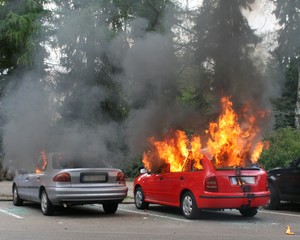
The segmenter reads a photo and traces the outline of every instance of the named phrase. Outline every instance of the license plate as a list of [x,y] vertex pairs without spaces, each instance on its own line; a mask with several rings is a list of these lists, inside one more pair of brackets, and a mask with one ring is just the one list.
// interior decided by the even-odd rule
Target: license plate
[[97,182],[106,182],[107,178],[107,175],[105,174],[83,174],[81,177],[81,182],[91,182],[89,183],[94,182],[94,183]]
[[241,176],[239,177],[230,177],[231,183],[234,185],[238,185],[238,178],[240,183],[241,184],[255,184],[255,177],[251,176]]

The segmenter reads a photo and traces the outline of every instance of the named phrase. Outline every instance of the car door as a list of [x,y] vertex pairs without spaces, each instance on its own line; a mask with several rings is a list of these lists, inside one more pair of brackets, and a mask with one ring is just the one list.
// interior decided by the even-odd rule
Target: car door
[[161,186],[162,174],[158,173],[150,173],[152,174],[148,174],[148,176],[144,179],[143,188],[145,194],[147,199],[151,201],[151,200],[157,202],[162,200],[162,190]]
[[164,172],[162,173],[160,177],[159,190],[161,192],[160,197],[162,202],[169,205],[173,205],[177,206],[179,204],[180,200],[180,193],[183,186],[188,186],[186,185],[189,181],[189,178],[192,172],[193,162],[193,161],[188,159],[188,161],[186,161],[185,167],[179,172],[170,172],[170,171],[169,167],[166,167]]
[[160,197],[160,201],[166,204],[172,205],[177,204],[175,203],[179,201],[179,197],[181,186],[187,178],[187,172],[168,172],[170,173],[165,173],[161,174],[160,178],[159,187]]
[[298,159],[298,160],[293,162],[290,166],[290,167],[283,170],[279,177],[280,179],[280,183],[281,192],[286,195],[296,196],[294,195],[300,196],[300,160]]
[[19,196],[23,199],[29,200],[31,192],[30,194],[29,174],[27,173],[23,173],[25,174],[21,174],[16,177],[15,181],[17,185],[18,191]]
[[36,173],[30,174],[28,181],[29,181],[30,189],[30,197],[32,201],[34,201],[39,202],[40,200],[39,196],[39,192],[41,184],[42,179],[48,166],[48,161],[50,161],[51,157],[42,151],[37,161],[35,172]]
[[30,176],[30,180],[31,192],[30,190],[31,195],[31,197],[30,195],[32,201],[34,201],[39,202],[40,198],[39,197],[39,190],[41,185],[40,182],[42,177],[44,173],[35,173]]

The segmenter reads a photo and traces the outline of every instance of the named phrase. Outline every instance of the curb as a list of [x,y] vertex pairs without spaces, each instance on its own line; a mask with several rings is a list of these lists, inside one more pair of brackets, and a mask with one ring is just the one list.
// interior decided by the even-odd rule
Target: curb
[[12,201],[12,196],[10,195],[0,195],[0,201]]

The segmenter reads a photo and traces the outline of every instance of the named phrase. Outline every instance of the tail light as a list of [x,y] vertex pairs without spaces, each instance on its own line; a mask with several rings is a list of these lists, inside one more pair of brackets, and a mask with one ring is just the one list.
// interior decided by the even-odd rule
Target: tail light
[[268,176],[266,174],[266,190],[269,191],[269,185]]
[[116,180],[117,181],[121,182],[125,182],[125,174],[123,172],[119,172],[117,175]]
[[212,192],[218,192],[218,185],[216,176],[210,176],[212,177],[207,177],[205,181],[205,191]]
[[71,182],[71,178],[70,174],[66,172],[61,172],[63,173],[60,173],[53,177],[53,181],[56,182]]

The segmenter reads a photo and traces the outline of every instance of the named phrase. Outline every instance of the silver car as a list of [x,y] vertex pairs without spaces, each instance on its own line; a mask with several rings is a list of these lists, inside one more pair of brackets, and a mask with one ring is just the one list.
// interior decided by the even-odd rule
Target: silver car
[[21,206],[24,200],[40,203],[43,215],[53,215],[55,206],[62,206],[66,207],[74,205],[93,204],[97,203],[102,205],[105,213],[112,214],[116,212],[119,204],[127,197],[128,188],[126,185],[124,173],[119,169],[105,167],[105,163],[86,154],[78,153],[42,153],[38,162],[37,167],[34,173],[20,173],[14,178],[12,187],[13,197],[13,204],[16,206]]

